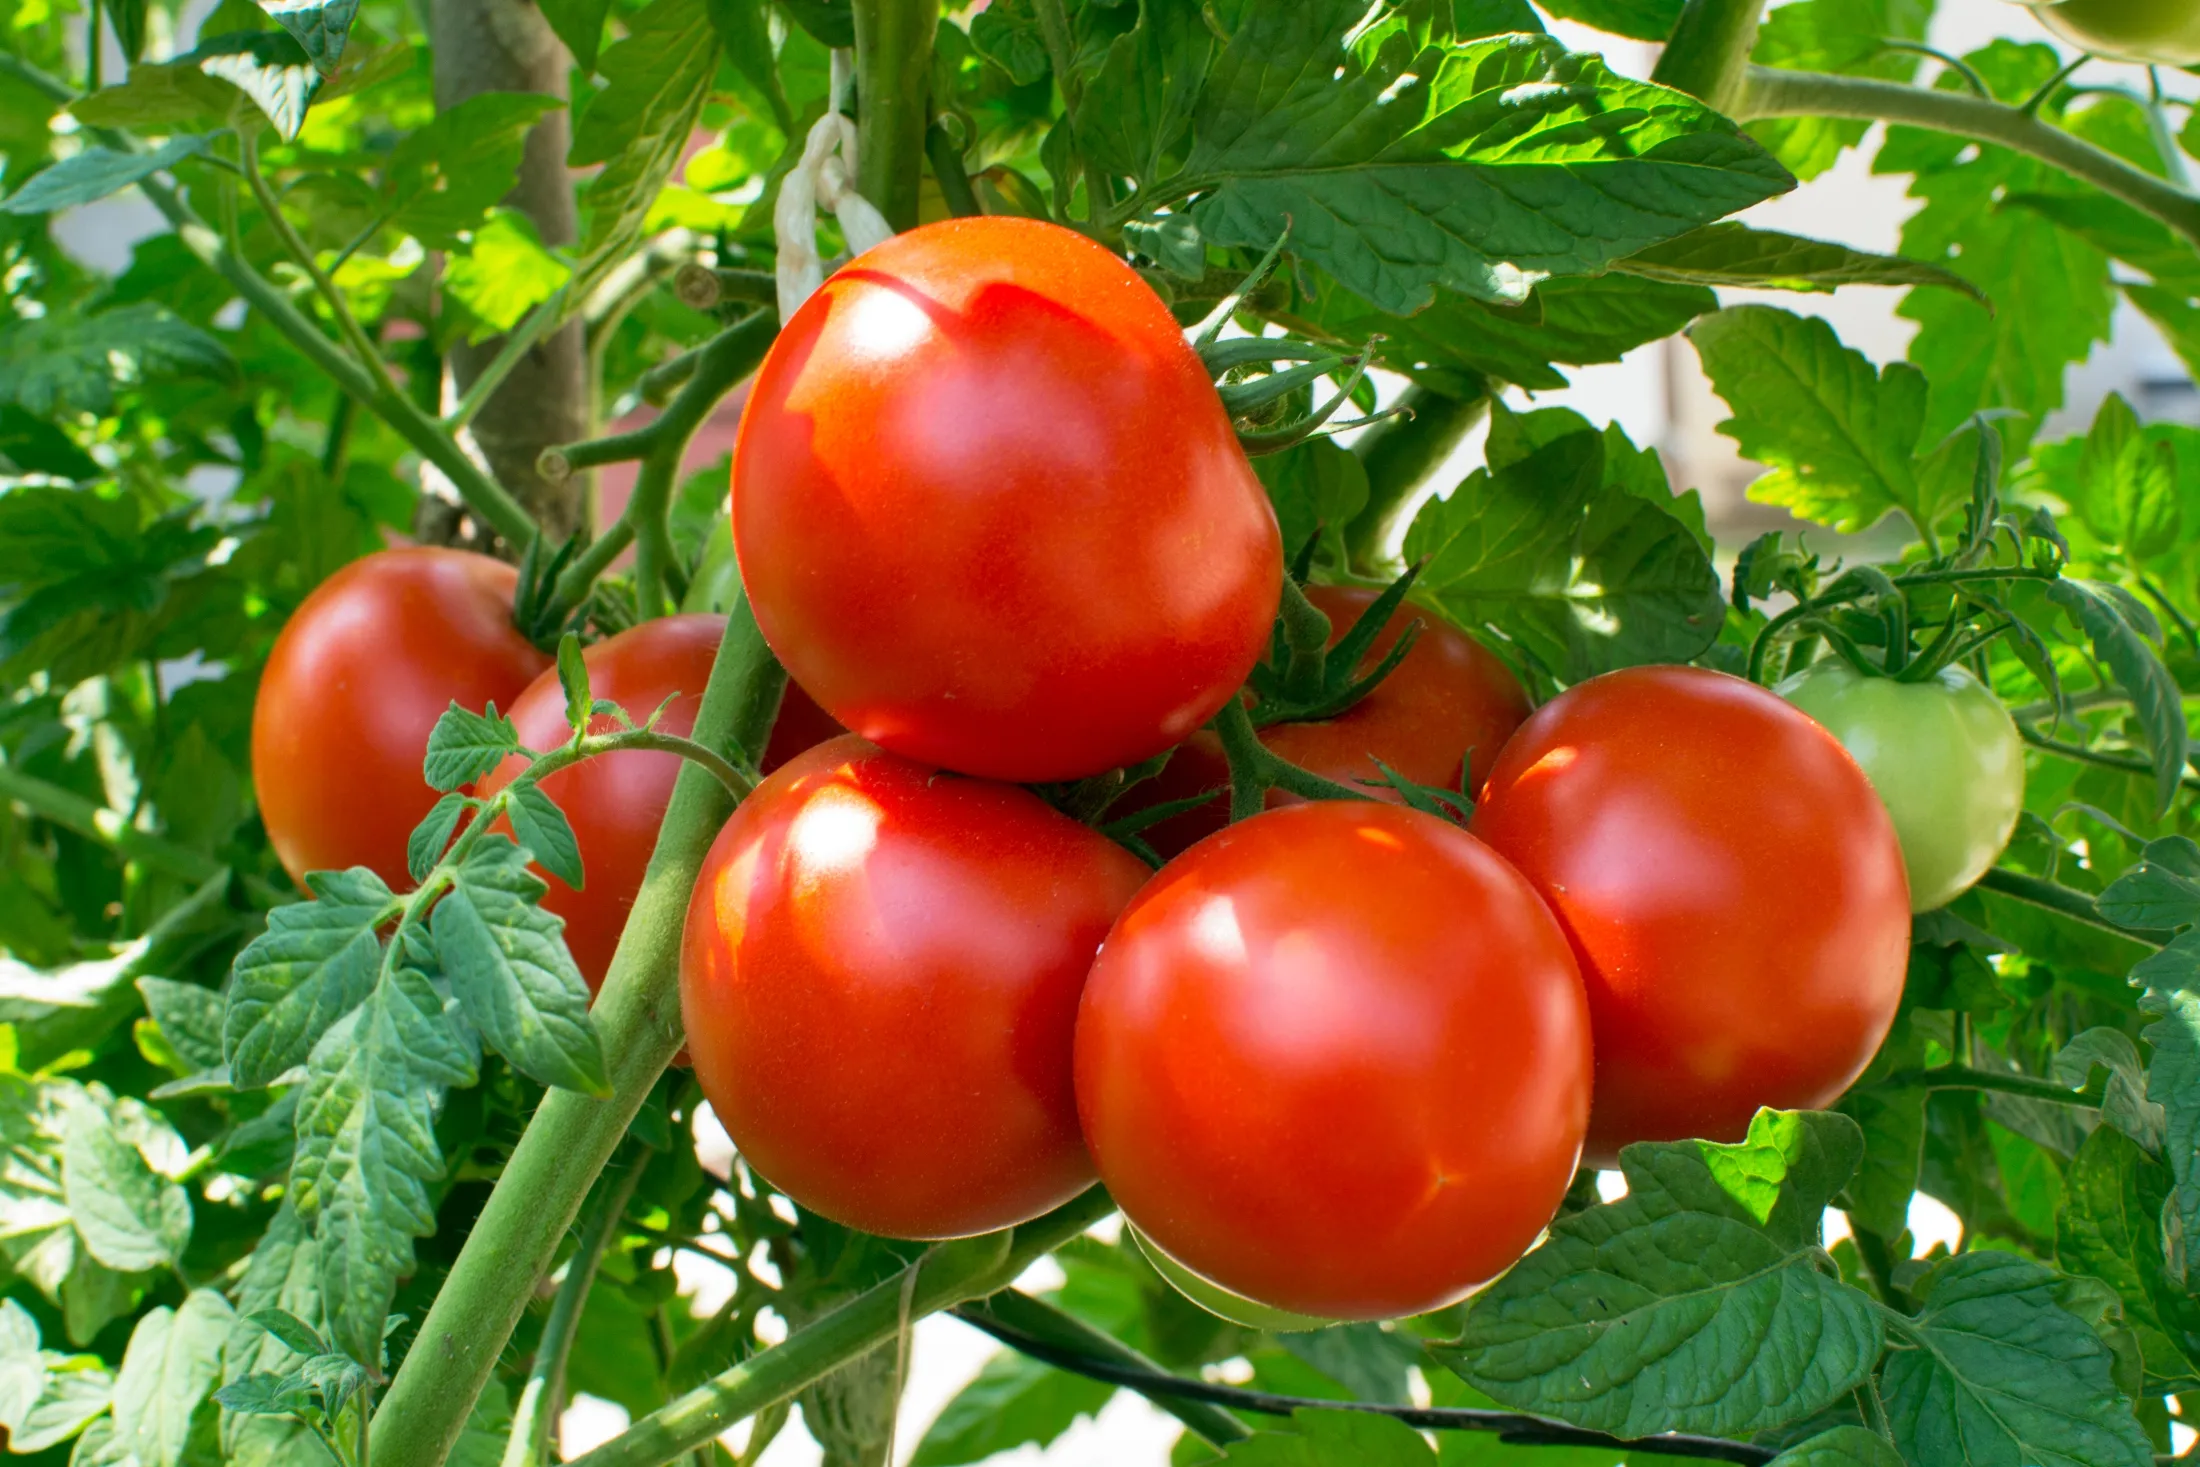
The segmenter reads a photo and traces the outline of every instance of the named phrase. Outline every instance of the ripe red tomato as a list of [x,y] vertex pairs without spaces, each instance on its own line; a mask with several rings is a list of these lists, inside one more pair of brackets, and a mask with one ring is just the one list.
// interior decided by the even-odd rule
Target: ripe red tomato
[[[1414,783],[1456,790],[1471,751],[1474,789],[1478,789],[1505,741],[1532,710],[1527,695],[1514,675],[1494,654],[1431,611],[1408,604],[1393,614],[1355,671],[1370,671],[1415,619],[1423,625],[1411,650],[1376,688],[1340,716],[1326,721],[1272,725],[1259,733],[1263,745],[1301,767],[1391,803],[1402,799],[1390,786],[1360,783],[1381,778],[1377,758]],[[1228,787],[1228,765],[1217,737],[1204,729],[1180,746],[1160,775],[1128,794],[1118,813]],[[1179,853],[1227,823],[1227,799],[1220,799],[1145,831],[1145,837],[1164,857]],[[1368,588],[1309,586],[1306,597],[1332,620],[1332,646],[1380,595]],[[1267,802],[1271,808],[1297,802],[1298,796],[1272,789]]]
[[1095,1164],[1127,1218],[1177,1262],[1220,1287],[1270,1307],[1327,1318],[1372,1319],[1417,1313],[1453,1302],[1515,1262],[1551,1219],[1573,1177],[1590,1107],[1591,1060],[1586,999],[1563,933],[1521,877],[1466,831],[1427,814],[1376,802],[1325,801],[1265,812],[1199,844],[1158,873],[1116,921],[1087,984],[1075,1036],[1078,1109]]
[[256,798],[272,845],[293,878],[312,870],[367,866],[394,888],[409,886],[405,847],[411,831],[439,797],[423,778],[422,763],[429,732],[452,701],[475,711],[492,701],[506,707],[550,661],[512,625],[515,568],[479,554],[415,546],[378,552],[347,565],[314,590],[282,629],[262,675],[253,718],[252,763]]
[[792,673],[841,724],[905,756],[979,775],[1023,781],[1077,778],[1148,757],[1188,736],[1232,695],[1265,649],[1278,599],[1282,561],[1278,525],[1205,372],[1164,304],[1119,258],[1075,232],[1031,219],[986,216],[922,226],[873,249],[835,275],[787,323],[759,372],[733,457],[733,530],[742,574],[764,634]]
[[680,975],[687,1042],[702,1089],[743,1157],[802,1206],[863,1231],[911,1239],[965,1236],[1023,1222],[1077,1194],[1094,1175],[1079,1136],[1069,1067],[1078,997],[1107,926],[1149,872],[1115,844],[1015,787],[946,774],[843,736],[800,756],[761,785],[728,822],[705,861],[688,914]]
[[1581,683],[1536,712],[1501,753],[1471,826],[1542,893],[1575,945],[1594,1018],[1598,1077],[1588,1152],[1606,1162],[1631,1141],[1694,1138],[1739,1141],[1758,1107],[1818,1108],[1834,1100],[1866,1066],[1891,1025],[1904,983],[1910,926],[1907,883],[1894,828],[1863,772],[1827,730],[1767,690],[1725,674],[1685,666],[1626,669]]

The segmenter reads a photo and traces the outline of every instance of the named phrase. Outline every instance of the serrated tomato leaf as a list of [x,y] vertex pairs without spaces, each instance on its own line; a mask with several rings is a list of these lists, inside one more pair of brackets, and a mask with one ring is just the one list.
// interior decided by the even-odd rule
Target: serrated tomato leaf
[[323,1032],[365,998],[374,986],[381,950],[377,928],[396,917],[399,905],[380,879],[363,867],[341,872],[310,872],[305,880],[315,899],[275,908],[269,915],[267,931],[243,949],[234,962],[222,1041],[234,1083],[243,1089],[264,1086],[305,1059]]

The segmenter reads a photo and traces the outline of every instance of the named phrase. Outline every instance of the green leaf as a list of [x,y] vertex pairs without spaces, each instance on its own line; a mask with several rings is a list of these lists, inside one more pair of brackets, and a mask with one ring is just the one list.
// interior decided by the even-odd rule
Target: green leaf
[[591,693],[589,671],[577,636],[567,632],[560,640],[556,656],[556,664],[562,690],[565,695],[568,726],[576,733],[585,733],[589,725],[594,701]]
[[1838,1108],[1858,1124],[1865,1138],[1864,1158],[1842,1195],[1842,1205],[1857,1225],[1888,1240],[1898,1237],[1907,1225],[1907,1213],[1918,1183],[1925,1129],[1926,1092],[1918,1088],[1876,1086],[1854,1090],[1843,1098]]
[[1733,221],[1707,225],[1617,262],[1614,268],[1629,275],[1681,284],[1764,288],[1829,293],[1844,285],[1933,285],[1949,288],[1983,301],[1983,295],[1968,281],[1940,267],[1899,257],[1861,252],[1840,244],[1752,228]]
[[508,789],[505,813],[521,846],[543,867],[575,890],[584,889],[584,872],[576,837],[566,816],[536,782],[523,778]]
[[624,255],[638,235],[650,206],[681,157],[710,90],[720,55],[720,42],[702,0],[655,0],[627,20],[627,35],[603,53],[598,63],[604,82],[576,124],[569,161],[575,167],[601,162],[606,166],[585,188],[582,201],[589,215],[581,253],[591,261]]
[[441,1176],[445,1164],[432,1127],[441,1086],[473,1084],[478,1065],[426,978],[401,968],[378,985],[371,997],[331,1028],[312,1052],[297,1118],[298,1149],[290,1180],[298,1213],[317,1238],[327,1332],[340,1348],[362,1363],[378,1363],[384,1326],[398,1279],[412,1271],[413,1239],[434,1231],[435,1213],[427,1184]]
[[99,1105],[79,1106],[71,1117],[62,1156],[63,1194],[85,1246],[99,1262],[125,1273],[177,1265],[192,1234],[193,1213],[186,1190],[155,1170],[139,1147],[120,1133],[108,1114]]
[[1001,1351],[989,1359],[976,1378],[945,1405],[922,1439],[908,1467],[952,1467],[981,1462],[1029,1443],[1043,1447],[1053,1442],[1079,1418],[1094,1416],[1116,1392],[1113,1386],[1064,1372],[1014,1352]]
[[485,220],[491,208],[515,188],[527,136],[545,115],[562,105],[556,98],[526,93],[486,92],[468,98],[405,137],[391,153],[384,196],[393,227],[414,235],[432,248],[453,249]]
[[2056,1225],[2056,1262],[2067,1273],[2095,1278],[2109,1286],[2121,1301],[2124,1318],[2135,1332],[2147,1372],[2157,1391],[2190,1389],[2196,1379],[2193,1356],[2200,1353],[2200,1306],[2170,1274],[2163,1243],[2161,1218],[2173,1183],[2169,1172],[2126,1135],[2103,1126],[2090,1135],[2067,1170]]
[[182,60],[194,61],[205,75],[231,83],[253,101],[286,142],[296,139],[306,112],[324,84],[323,74],[313,66],[304,47],[288,31],[256,31],[219,36],[203,41]]
[[101,7],[105,12],[112,26],[118,46],[126,60],[133,63],[143,54],[146,36],[147,0],[101,0]]
[[10,1452],[26,1455],[45,1450],[75,1437],[109,1409],[117,1383],[94,1357],[80,1357],[58,1368],[49,1368],[43,1392],[25,1418],[19,1430],[11,1430],[8,1443]]
[[2200,293],[2200,250],[2158,219],[2123,202],[2095,193],[2021,193],[2004,197],[2002,207],[2028,209],[2082,239],[2107,256],[2145,272],[2164,293],[2183,300]]
[[[1193,113],[1216,49],[1216,40],[1194,0],[1144,0],[1138,25],[1112,43],[1100,68],[1089,82],[1076,121],[1078,143],[1087,161],[1106,173],[1144,178],[1159,177],[1189,134]],[[1031,42],[1038,45],[1034,78],[1045,69],[1044,46],[1034,35]],[[1018,69],[1002,56],[986,53],[1013,73]]]
[[1002,68],[1016,86],[1029,86],[1048,74],[1050,64],[1042,32],[1029,0],[1002,0],[971,18],[969,29],[972,48],[985,59]]
[[459,824],[476,807],[476,802],[453,790],[442,795],[408,838],[407,851],[408,872],[415,882],[423,881],[439,862]]
[[142,153],[119,152],[94,145],[39,172],[0,205],[0,212],[22,215],[52,213],[96,201],[206,151],[212,135],[194,134],[173,138],[155,150]]
[[725,53],[743,76],[764,96],[781,131],[790,137],[797,133],[798,123],[779,76],[779,70],[771,40],[765,0],[705,0],[705,7]]
[[2074,481],[2053,486],[2096,537],[2136,559],[2151,558],[2177,545],[2183,526],[2175,450],[2169,442],[2147,436],[2135,413],[2118,393],[2105,397],[2084,441]]
[[14,319],[0,326],[0,396],[39,416],[78,412],[107,416],[114,410],[117,391],[166,375],[194,375],[227,383],[237,380],[237,365],[218,340],[150,302],[133,302],[93,314],[55,313],[37,319]]
[[2124,295],[2155,325],[2189,372],[2200,372],[2200,306],[2181,290],[2127,283],[2123,288]]
[[1673,511],[1679,501],[1659,504],[1632,491],[1609,472],[1604,440],[1592,432],[1575,432],[1498,471],[1479,470],[1444,499],[1432,501],[1418,513],[1404,543],[1407,561],[1428,560],[1416,593],[1468,630],[1489,628],[1516,642],[1567,683],[1636,662],[1687,661],[1709,646],[1724,618],[1719,583],[1702,545]]
[[343,55],[350,30],[359,8],[359,0],[261,0],[262,9],[298,42],[307,59],[323,77],[332,76],[337,70]]
[[291,1348],[281,1338],[253,1322],[256,1317],[277,1309],[288,1314],[318,1334],[322,1320],[319,1248],[287,1196],[252,1253],[236,1295],[238,1317],[227,1338],[224,1354],[224,1379],[234,1382],[256,1373],[285,1373],[301,1363],[306,1353]]
[[192,1437],[193,1418],[220,1380],[222,1349],[234,1316],[228,1301],[215,1289],[199,1289],[190,1293],[178,1310],[158,1307],[138,1320],[114,1385],[113,1408],[117,1441],[143,1467],[180,1467]]
[[244,1089],[265,1086],[305,1059],[321,1035],[372,991],[380,957],[379,927],[397,915],[398,904],[381,880],[363,867],[348,871],[310,873],[305,880],[315,899],[275,908],[269,914],[267,931],[244,948],[235,960],[223,1030],[224,1050],[235,1084]]
[[45,1389],[46,1369],[40,1353],[41,1338],[37,1322],[23,1306],[11,1299],[0,1302],[0,1427],[12,1432],[18,1429]]
[[435,907],[431,925],[452,993],[487,1042],[523,1072],[547,1084],[598,1095],[609,1094],[602,1050],[589,1016],[590,993],[560,936],[561,922],[536,904],[546,887],[527,867],[525,854],[509,840],[493,834],[481,840],[455,874],[453,888]]
[[434,789],[449,791],[471,784],[494,770],[505,758],[522,750],[517,733],[509,718],[498,713],[492,702],[483,713],[475,713],[454,703],[438,719],[430,734],[423,759],[423,778]]
[[[1768,66],[1869,77],[1906,83],[1914,77],[1920,62],[1916,54],[1882,47],[1881,38],[1923,43],[1934,8],[1932,0],[1798,0],[1771,8],[1764,19],[1751,60]],[[1861,142],[1871,124],[1865,120],[1810,117],[1758,119],[1750,123],[1747,130],[1800,179],[1812,179],[1834,165],[1842,151]]]
[[1646,41],[1663,42],[1670,36],[1683,8],[1682,0],[1544,0],[1543,8],[1553,16],[1578,22],[1612,34]]
[[450,256],[443,274],[443,288],[471,319],[466,327],[468,340],[476,343],[511,330],[537,306],[546,301],[572,278],[572,269],[543,245],[532,221],[516,208],[492,208],[485,222],[467,234],[463,250]]
[[1918,441],[1925,414],[1928,387],[1922,374],[1903,362],[1875,371],[1864,355],[1842,345],[1828,322],[1764,306],[1744,304],[1701,319],[1687,332],[1716,390],[1734,413],[1718,430],[1735,441],[1743,456],[1772,467],[1749,488],[1749,497],[1845,532],[1862,531],[1897,510],[1920,526],[1930,526],[1957,501],[1931,496],[1918,471]]
[[1287,553],[1295,556],[1319,530],[1332,547],[1341,545],[1342,532],[1367,501],[1368,486],[1366,472],[1357,456],[1320,436],[1278,454],[1266,455],[1252,462],[1268,493],[1278,519]]
[[124,82],[99,89],[71,105],[69,113],[86,126],[131,128],[157,131],[218,126],[226,122],[237,91],[230,85],[201,71],[195,59],[179,59],[173,62],[132,65]]
[[597,67],[605,23],[610,11],[610,0],[547,0],[541,7],[544,17],[571,54],[578,69],[585,74],[593,73]]
[[2156,814],[2166,814],[2175,800],[2190,749],[2180,687],[2133,618],[2150,621],[2150,615],[2115,587],[2066,578],[2046,584],[2045,596],[2077,622],[2091,643],[2096,656],[2131,699],[2133,712],[2154,764]]
[[[2148,842],[2141,861],[2126,870],[2102,892],[2098,900],[2100,912],[2115,924],[2143,931],[2168,931],[2200,924],[2200,847],[2187,837],[2176,836]],[[2182,945],[2174,943],[2171,949],[2142,965],[2142,970],[2157,967]]]
[[1922,1311],[1896,1328],[1907,1349],[1892,1351],[1881,1379],[1887,1410],[1904,1459],[1917,1463],[1959,1461],[1981,1467],[2153,1467],[2153,1449],[2110,1376],[2110,1352],[2090,1327],[2057,1304],[2055,1273],[2010,1253],[1984,1251],[1959,1254],[1939,1262],[1909,1289]]
[[1827,1272],[1820,1246],[1822,1211],[1855,1170],[1863,1140],[1849,1119],[1831,1114],[1760,1111],[1744,1144],[1641,1143],[1622,1151],[1628,1196],[1557,1220],[1547,1241],[1472,1303],[1459,1344],[1432,1348],[1442,1362],[1504,1405],[1635,1439],[1667,1430],[1740,1435],[1805,1417],[1841,1397],[1869,1375],[1881,1352],[1884,1328],[1874,1303]]
[[211,1070],[224,1063],[222,1035],[225,1005],[220,993],[200,985],[147,976],[135,979],[135,986],[145,1002],[147,1011],[172,1049],[195,1070]]
[[2106,1074],[2102,1118],[2151,1152],[2158,1152],[2162,1141],[2164,1121],[2162,1107],[2145,1099],[2145,1073],[2135,1042],[2123,1031],[2102,1026],[2081,1032],[2050,1059],[2049,1077],[2074,1089],[2086,1088],[2095,1072]]
[[1814,1436],[1780,1453],[1767,1467],[1906,1467],[1902,1459],[1892,1446],[1870,1431],[1858,1426],[1841,1426]]
[[1291,248],[1384,311],[1405,315],[1429,303],[1439,285],[1484,300],[1519,301],[1545,275],[1597,273],[1618,259],[1792,187],[1788,174],[1723,118],[1689,96],[1614,76],[1597,58],[1570,55],[1549,38],[1510,37],[1449,46],[1422,43],[1409,16],[1393,12],[1358,30],[1366,9],[1350,0],[1309,0],[1305,4],[1255,7],[1214,62],[1198,108],[1185,171],[1160,191],[1170,199],[1201,191],[1192,215],[1209,242],[1265,250],[1292,221]]
[[1302,1409],[1293,1413],[1288,1428],[1264,1430],[1227,1448],[1219,1460],[1231,1467],[1435,1467],[1435,1455],[1417,1432],[1394,1419],[1364,1413]]

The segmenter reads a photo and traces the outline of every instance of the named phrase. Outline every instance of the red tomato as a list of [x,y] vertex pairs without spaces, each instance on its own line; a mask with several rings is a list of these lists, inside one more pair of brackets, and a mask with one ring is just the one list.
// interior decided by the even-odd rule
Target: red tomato
[[381,551],[346,565],[312,592],[279,634],[262,676],[254,710],[251,763],[257,800],[272,846],[293,878],[312,870],[367,866],[394,888],[409,886],[405,844],[439,796],[423,779],[422,760],[433,724],[453,702],[477,711],[490,701],[506,707],[549,662],[511,623],[517,571],[489,557],[450,549],[415,547]]
[[[600,989],[647,868],[683,760],[675,753],[629,750],[591,758],[541,780],[541,788],[568,817],[583,861],[584,888],[576,891],[554,875],[537,870],[549,886],[541,905],[566,921],[565,941],[591,991]],[[660,732],[683,737],[691,733],[726,624],[724,616],[688,613],[643,623],[584,650],[592,696],[619,704],[638,725],[671,698],[656,726]],[[565,743],[569,736],[563,688],[554,666],[535,679],[509,710],[522,745],[542,751]],[[769,769],[838,731],[790,684],[765,759]],[[500,790],[524,765],[514,757],[482,781],[478,792],[485,797]],[[593,733],[615,732],[617,722],[607,716],[592,720]]]
[[763,631],[792,674],[841,724],[905,756],[983,776],[1024,781],[1076,778],[1148,757],[1188,736],[1235,692],[1268,643],[1283,565],[1276,521],[1206,374],[1165,305],[1119,258],[1071,230],[1022,218],[952,219],[901,234],[835,274],[788,322],[760,370],[734,452],[732,525],[742,575]]
[[769,775],[798,755],[826,740],[843,734],[847,731],[823,711],[799,685],[789,680],[760,767],[760,772]]
[[946,774],[845,737],[817,747],[773,775],[735,813],[708,854],[688,913],[680,977],[687,1042],[702,1089],[744,1158],[803,1207],[861,1230],[895,1237],[944,1238],[989,1231],[1033,1218],[1090,1185],[1093,1173],[1078,1133],[1070,1070],[1077,999],[1107,926],[1149,873],[1128,853],[1019,788]]
[[1199,844],[1159,872],[1116,921],[1086,986],[1075,1039],[1080,1120],[1100,1174],[1129,1220],[1177,1261],[1223,1288],[1271,1307],[1330,1318],[1375,1319],[1422,1312],[1453,1302],[1515,1262],[1550,1221],[1572,1180],[1589,1112],[1591,1068],[1587,1006],[1566,938],[1521,877],[1467,832],[1428,814],[1374,802],[1329,800],[1263,813]]
[[1819,1108],[1836,1099],[1866,1066],[1891,1025],[1904,983],[1910,926],[1907,882],[1893,826],[1863,772],[1829,732],[1769,691],[1725,674],[1689,667],[1639,667],[1582,682],[1537,712],[1503,750],[1473,821],[1473,830],[1517,866],[1551,906],[1576,948],[1594,1016],[1598,1073],[1589,1154],[1606,1163],[1628,1142],[1693,1137],[1738,1142],[1758,1107]]
[[[1414,620],[1422,629],[1408,654],[1373,691],[1337,718],[1319,722],[1278,724],[1260,731],[1262,744],[1300,767],[1391,803],[1402,800],[1390,786],[1361,783],[1382,778],[1377,758],[1415,783],[1456,790],[1470,751],[1476,790],[1504,743],[1532,710],[1527,695],[1514,675],[1494,654],[1431,611],[1408,604],[1393,614],[1355,671],[1370,671]],[[1161,802],[1228,787],[1228,768],[1218,738],[1204,729],[1179,747],[1161,774],[1128,795],[1117,813],[1128,813]],[[1228,801],[1222,798],[1146,831],[1145,838],[1164,856],[1177,854],[1227,823]],[[1306,597],[1332,620],[1332,646],[1380,594],[1367,588],[1309,586]],[[1272,789],[1269,808],[1297,802],[1298,796]]]

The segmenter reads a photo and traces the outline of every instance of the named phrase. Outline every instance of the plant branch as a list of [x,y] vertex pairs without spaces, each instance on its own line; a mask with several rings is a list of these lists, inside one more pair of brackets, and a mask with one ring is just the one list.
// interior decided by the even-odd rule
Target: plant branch
[[[593,1015],[608,1061],[612,1098],[603,1101],[562,1089],[547,1094],[506,1164],[378,1412],[372,1467],[417,1467],[445,1460],[539,1279],[545,1274],[586,1194],[681,1040],[676,959],[687,903],[704,855],[733,803],[723,788],[700,769],[682,770],[651,860]],[[732,612],[691,738],[713,748],[761,748],[777,711],[785,680],[743,602]]]
[[1486,390],[1464,398],[1438,394],[1417,386],[1409,388],[1399,404],[1405,411],[1370,428],[1353,444],[1352,453],[1361,460],[1368,479],[1368,501],[1342,531],[1348,560],[1355,569],[1378,574],[1395,559],[1395,546],[1402,537],[1401,521],[1409,508],[1418,508],[1417,491],[1489,411],[1490,398]]
[[1261,812],[1269,788],[1281,788],[1307,799],[1370,799],[1370,794],[1318,776],[1273,753],[1262,745],[1243,701],[1235,697],[1209,722],[1222,743],[1231,777],[1230,821],[1235,822]]
[[262,276],[186,205],[177,190],[150,177],[137,186],[170,222],[188,251],[223,277],[293,345],[342,390],[382,417],[412,448],[449,478],[469,507],[510,544],[525,545],[537,532],[527,511],[401,390],[382,388],[359,362],[328,338],[278,288]]
[[[1044,1301],[1013,1289],[1005,1289],[989,1298],[955,1308],[955,1315],[1013,1348],[1054,1365],[1055,1360],[1033,1352],[1039,1348],[1084,1362],[1099,1362],[1144,1379],[1171,1378],[1155,1362],[1113,1336]],[[1246,1426],[1217,1405],[1158,1390],[1149,1399],[1211,1445],[1221,1448],[1252,1434]]]
[[1977,887],[2051,912],[2077,922],[2134,942],[2158,948],[2167,944],[2172,933],[2125,928],[2106,918],[2091,895],[2045,879],[1997,867],[1988,871],[1977,883]]
[[486,364],[458,402],[441,421],[442,429],[454,435],[471,422],[512,372],[543,337],[563,324],[573,281],[569,281],[535,306],[503,340],[496,355]]
[[2098,1109],[2106,1097],[2101,1089],[2064,1086],[2049,1079],[2014,1073],[1981,1070],[1959,1064],[1943,1066],[1902,1072],[1890,1076],[1882,1083],[1891,1087],[1916,1087],[1931,1090],[1974,1090],[2009,1094],[2052,1103]]
[[1751,66],[1732,112],[1741,121],[1780,116],[1825,116],[1915,125],[2003,146],[2047,163],[2157,218],[2194,243],[2200,245],[2200,198],[2016,107],[1960,93],[1870,79]]
[[210,855],[195,851],[133,826],[123,814],[66,789],[0,764],[0,800],[19,805],[34,815],[104,845],[128,861],[138,862],[189,882],[205,882],[227,869],[225,863]]
[[976,217],[984,212],[974,192],[965,168],[962,149],[947,126],[936,119],[926,131],[926,152],[933,174],[951,214],[957,217]]
[[[2025,743],[2048,753],[2079,762],[2150,778],[2155,775],[2155,766],[2147,759],[2097,750],[2046,736],[2027,724],[2018,721],[2017,728]],[[2200,788],[2200,778],[2188,772],[2181,775],[2181,784],[2186,788]]]
[[658,1467],[707,1442],[745,1418],[792,1397],[842,1365],[894,1340],[903,1324],[1007,1288],[1026,1268],[1112,1212],[1114,1203],[1097,1186],[1053,1212],[1017,1228],[941,1245],[913,1264],[809,1323],[778,1344],[753,1356],[633,1424],[626,1432],[579,1458],[568,1467]]
[[1765,0],[1688,0],[1650,78],[1655,83],[1689,93],[1721,111],[1731,111],[1733,100],[1744,84],[1749,54],[1756,41]]
[[566,1366],[584,1307],[606,1243],[617,1226],[650,1157],[649,1148],[641,1146],[624,1171],[601,1179],[543,1329],[542,1337],[517,1411],[502,1467],[535,1467],[549,1461],[550,1435],[563,1395]]
[[893,230],[908,230],[917,224],[934,38],[939,21],[940,0],[854,0],[854,16],[858,113],[857,185],[860,193],[880,210]]
[[1203,1402],[1258,1414],[1286,1416],[1300,1410],[1343,1410],[1386,1416],[1418,1429],[1486,1431],[1496,1433],[1501,1442],[1515,1445],[1608,1447],[1642,1455],[1664,1455],[1747,1464],[1769,1463],[1777,1454],[1770,1448],[1713,1437],[1673,1434],[1630,1440],[1544,1418],[1501,1410],[1466,1408],[1428,1408],[1283,1395],[1196,1380],[1083,1354],[1007,1324],[995,1309],[961,1309],[957,1314],[1013,1349],[1065,1370],[1133,1390],[1160,1403],[1169,1398]]

